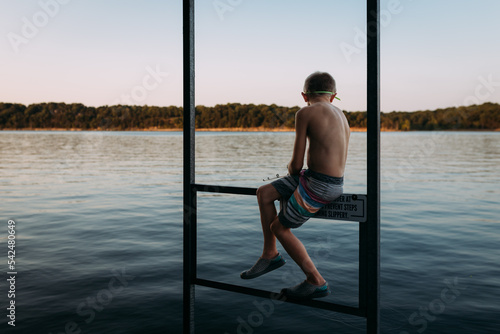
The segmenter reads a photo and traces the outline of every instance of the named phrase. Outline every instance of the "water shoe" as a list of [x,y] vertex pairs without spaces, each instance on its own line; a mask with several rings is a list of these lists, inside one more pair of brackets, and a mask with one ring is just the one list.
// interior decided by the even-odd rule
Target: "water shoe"
[[279,252],[276,257],[272,259],[265,259],[261,258],[255,263],[253,267],[248,270],[241,273],[240,276],[243,279],[252,279],[260,276],[274,270],[279,268],[285,264],[286,262]]
[[325,297],[331,293],[327,282],[319,286],[311,284],[304,280],[303,282],[295,286],[288,288],[282,289],[280,294],[286,298],[302,300]]

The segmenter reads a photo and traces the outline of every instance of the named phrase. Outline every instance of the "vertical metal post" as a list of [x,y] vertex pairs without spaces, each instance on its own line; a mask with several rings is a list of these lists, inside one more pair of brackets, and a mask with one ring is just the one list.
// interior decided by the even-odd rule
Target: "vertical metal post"
[[380,334],[380,18],[380,0],[367,0],[367,120],[367,221],[360,238],[364,242],[363,250],[366,262],[366,270],[363,274],[365,282],[365,298],[367,317],[367,334]]
[[184,207],[183,216],[183,333],[194,333],[194,310],[195,288],[194,282],[196,277],[196,194],[192,186],[195,181],[195,109],[194,62],[194,0],[183,0],[183,89],[184,93],[183,100],[183,164],[184,168],[183,179],[183,192],[184,196],[183,201]]

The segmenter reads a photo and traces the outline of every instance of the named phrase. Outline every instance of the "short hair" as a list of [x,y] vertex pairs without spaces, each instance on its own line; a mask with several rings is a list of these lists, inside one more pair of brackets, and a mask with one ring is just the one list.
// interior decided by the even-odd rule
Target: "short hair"
[[329,73],[325,72],[321,72],[317,71],[309,75],[306,79],[304,85],[304,93],[311,95],[322,95],[326,93],[313,93],[319,91],[327,91],[331,92],[336,93],[336,84],[334,79]]

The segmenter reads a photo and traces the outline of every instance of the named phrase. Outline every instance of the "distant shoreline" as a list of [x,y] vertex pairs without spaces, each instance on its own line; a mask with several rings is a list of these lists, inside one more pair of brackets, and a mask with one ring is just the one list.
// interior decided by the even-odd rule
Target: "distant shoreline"
[[[12,129],[7,129],[0,129],[0,131],[72,131],[76,132],[85,131],[107,131],[112,132],[116,131],[131,132],[181,132],[184,130],[181,128],[169,128],[165,129],[151,128],[139,129],[139,128],[123,130],[97,129],[90,129],[68,128],[70,129],[62,128],[34,128]],[[295,128],[275,128],[253,127],[247,128],[204,128],[196,129],[197,132],[295,132]],[[366,132],[366,128],[354,127],[350,127],[351,132]],[[402,132],[402,131],[390,129],[381,129],[382,132]]]
[[[97,107],[87,107],[81,104],[49,103],[34,104],[27,106],[20,104],[0,103],[0,128],[5,129],[60,131],[182,131],[184,114],[182,107],[130,106],[119,105]],[[480,105],[453,107],[443,109],[409,112],[398,112],[380,113],[380,126],[382,131],[500,131],[500,104],[486,102]],[[251,132],[294,132],[295,116],[300,107],[286,107],[274,105],[261,105],[233,103],[214,107],[196,106],[195,111],[196,118],[194,124],[198,131]],[[366,132],[367,112],[359,111],[353,112],[343,111],[353,132]]]
[[[96,129],[65,128],[30,128],[14,129],[5,128],[0,130],[1,131],[68,131],[78,132],[87,131],[100,131],[119,132],[117,131],[126,132],[182,132],[183,128],[166,128],[162,129],[156,128],[147,128],[141,129],[137,128],[124,130]],[[196,129],[196,132],[294,132],[295,128],[268,128],[260,127],[236,128],[230,127],[232,128],[204,128]],[[428,130],[411,130],[405,131],[385,128],[381,128],[381,132],[424,132],[422,131],[431,132],[437,131],[456,132],[499,132],[500,128],[492,130],[486,129],[450,129]],[[366,132],[367,128],[357,127],[350,127],[351,132]]]

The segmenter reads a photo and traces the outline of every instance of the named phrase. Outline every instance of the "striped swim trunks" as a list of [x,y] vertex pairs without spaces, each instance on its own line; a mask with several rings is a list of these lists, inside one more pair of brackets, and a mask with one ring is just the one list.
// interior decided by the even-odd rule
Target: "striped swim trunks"
[[281,209],[278,215],[280,221],[282,225],[288,228],[295,228],[299,227],[318,212],[322,207],[339,197],[343,192],[343,177],[334,177],[313,171],[309,170],[302,170],[299,175],[289,175],[279,179],[271,183],[280,194],[282,196],[281,201]]

